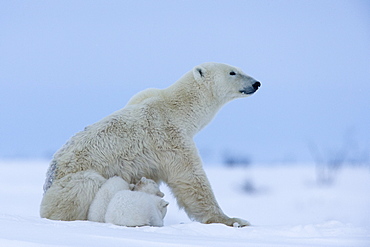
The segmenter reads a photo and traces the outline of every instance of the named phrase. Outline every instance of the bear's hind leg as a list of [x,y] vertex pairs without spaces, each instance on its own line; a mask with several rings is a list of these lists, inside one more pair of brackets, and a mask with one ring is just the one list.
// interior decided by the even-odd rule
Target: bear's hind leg
[[88,211],[91,203],[100,187],[107,180],[96,172],[91,170],[88,170],[66,175],[66,176],[58,180],[54,181],[50,188],[45,193],[41,203],[40,212],[41,217],[56,220],[63,220],[67,221],[76,220],[87,220]]

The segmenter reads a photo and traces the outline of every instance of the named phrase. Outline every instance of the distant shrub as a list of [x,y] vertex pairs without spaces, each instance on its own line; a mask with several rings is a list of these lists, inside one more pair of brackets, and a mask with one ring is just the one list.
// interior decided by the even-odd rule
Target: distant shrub
[[321,149],[314,143],[310,143],[308,147],[316,165],[316,175],[318,184],[327,185],[331,185],[334,181],[336,175],[341,168],[346,165],[349,166],[370,166],[370,151],[366,148],[364,149],[360,147],[354,137],[354,129],[349,129],[345,135],[341,147],[333,149]]
[[247,167],[251,164],[251,160],[249,157],[249,156],[242,154],[232,154],[229,152],[225,152],[223,156],[223,164],[228,167]]

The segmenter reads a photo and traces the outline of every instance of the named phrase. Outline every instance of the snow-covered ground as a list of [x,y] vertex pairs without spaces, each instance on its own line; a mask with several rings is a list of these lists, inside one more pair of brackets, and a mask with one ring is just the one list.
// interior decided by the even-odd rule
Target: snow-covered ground
[[248,168],[239,168],[229,169],[218,166],[206,166],[205,168],[219,203],[226,214],[246,219],[254,226],[242,228],[233,228],[218,224],[206,225],[190,221],[183,211],[179,210],[167,187],[161,186],[162,191],[166,194],[165,199],[170,202],[165,221],[165,226],[160,228],[152,227],[131,228],[85,221],[63,222],[41,219],[38,214],[42,193],[42,187],[48,163],[43,161],[2,161],[0,165],[0,246],[8,247],[17,246],[37,247],[50,246],[131,246],[253,246],[370,246],[370,169],[362,167],[339,169],[333,185],[317,186],[314,166],[305,165],[273,166],[254,165]]

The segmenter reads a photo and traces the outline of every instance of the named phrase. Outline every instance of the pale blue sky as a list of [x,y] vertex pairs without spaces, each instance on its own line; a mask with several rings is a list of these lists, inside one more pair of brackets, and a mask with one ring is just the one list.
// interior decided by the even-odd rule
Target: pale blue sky
[[261,81],[263,87],[251,97],[234,101],[225,106],[210,125],[196,137],[197,144],[206,163],[220,162],[225,152],[249,157],[255,162],[292,161],[312,161],[308,146],[312,142],[324,152],[333,152],[339,149],[346,143],[352,155],[370,155],[370,5],[368,1],[227,1],[0,1],[0,158],[48,158],[74,134],[90,124],[123,107],[132,95],[148,87],[164,88],[171,84],[197,64],[210,61],[226,63],[242,68],[244,72]]

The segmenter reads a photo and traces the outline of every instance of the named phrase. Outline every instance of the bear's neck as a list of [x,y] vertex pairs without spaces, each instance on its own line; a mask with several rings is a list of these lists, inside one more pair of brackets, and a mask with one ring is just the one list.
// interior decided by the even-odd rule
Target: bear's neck
[[177,119],[181,121],[181,125],[185,127],[189,135],[193,136],[209,123],[214,117],[220,109],[226,102],[219,102],[210,89],[205,86],[200,84],[194,80],[193,74],[189,72],[168,88],[164,89],[166,97],[167,107],[172,110],[171,116],[176,116]]

